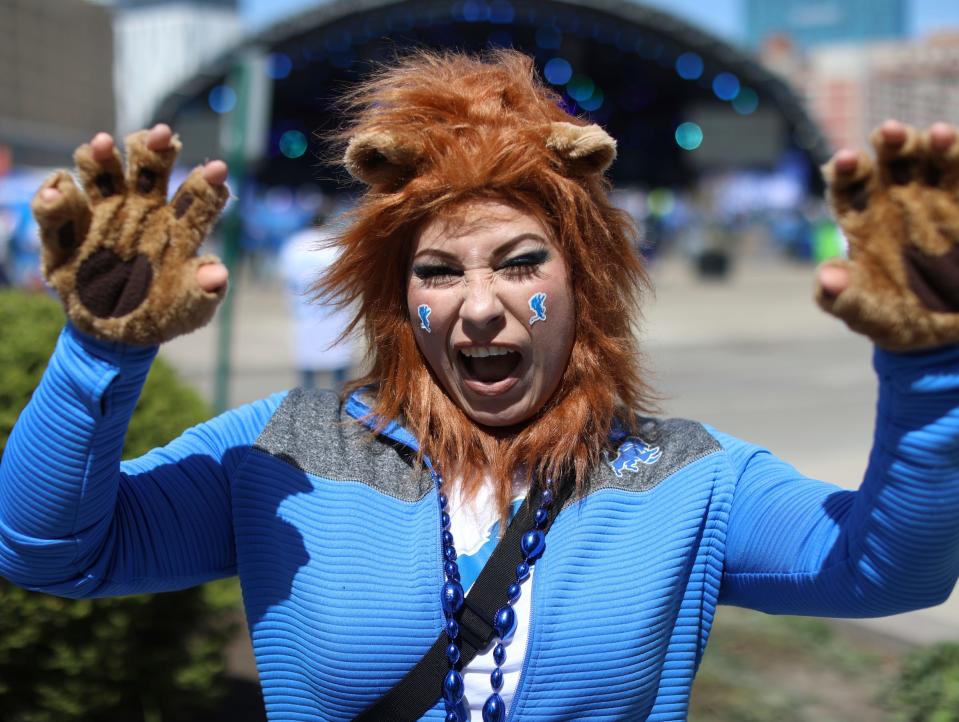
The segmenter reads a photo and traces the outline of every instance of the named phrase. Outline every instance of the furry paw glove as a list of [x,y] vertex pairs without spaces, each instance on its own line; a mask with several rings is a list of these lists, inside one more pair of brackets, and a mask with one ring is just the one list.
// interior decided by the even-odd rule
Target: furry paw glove
[[[207,324],[226,290],[206,292],[197,284],[196,271],[203,264],[219,262],[215,256],[197,256],[197,251],[229,197],[227,187],[210,185],[203,177],[201,168],[194,169],[170,202],[166,202],[169,176],[181,146],[175,136],[167,148],[157,151],[147,148],[147,131],[140,131],[125,138],[126,171],[115,148],[107,160],[96,160],[90,144],[79,147],[73,156],[85,193],[81,192],[66,171],[57,171],[44,182],[31,204],[42,238],[42,272],[61,298],[69,319],[81,330],[96,337],[141,346],[158,344]],[[58,193],[43,193],[54,188]]]
[[849,287],[834,296],[820,285],[815,294],[820,306],[886,350],[905,351],[931,348],[959,341],[959,140],[952,129],[940,124],[936,132],[921,133],[912,128],[893,124],[897,129],[893,135],[878,128],[871,137],[876,159],[861,153],[854,164],[842,163],[835,157],[824,169],[832,211],[849,242],[849,259],[826,262],[847,269],[849,276]]

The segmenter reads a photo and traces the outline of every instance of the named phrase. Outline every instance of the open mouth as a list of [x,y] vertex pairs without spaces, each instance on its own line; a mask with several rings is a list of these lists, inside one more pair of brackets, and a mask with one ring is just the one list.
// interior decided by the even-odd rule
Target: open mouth
[[461,366],[465,372],[465,377],[469,380],[485,384],[496,384],[511,378],[523,358],[520,353],[503,347],[491,346],[463,348],[458,353]]

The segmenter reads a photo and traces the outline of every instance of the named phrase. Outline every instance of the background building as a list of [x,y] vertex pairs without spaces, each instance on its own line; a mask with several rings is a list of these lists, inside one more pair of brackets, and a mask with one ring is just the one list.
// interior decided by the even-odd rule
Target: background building
[[921,128],[941,120],[959,122],[959,31],[912,40],[824,44],[805,50],[796,47],[788,36],[781,35],[768,38],[762,49],[761,58],[767,68],[781,76],[804,97],[807,106],[833,148],[864,146],[872,129],[888,118],[894,118]]
[[58,163],[96,130],[113,128],[115,113],[113,71],[113,39],[110,9],[81,0],[0,0],[0,146],[6,147],[5,155],[17,164],[42,165]]
[[121,135],[146,125],[150,122],[157,101],[185,79],[197,75],[211,61],[238,42],[243,33],[236,0],[192,0],[188,2],[165,0],[116,0],[113,4],[115,17],[114,24],[115,63],[113,73],[117,101],[116,114],[116,132]]
[[0,0],[0,148],[0,170],[14,163],[24,166],[62,165],[73,149],[101,129],[122,135],[148,123],[159,99],[186,78],[199,74],[206,63],[237,43],[243,32],[235,0],[194,0],[187,2],[164,0],[117,0],[113,2],[92,2],[88,0]]
[[870,68],[866,89],[865,124],[871,126],[888,117],[899,118],[920,127],[927,127],[935,121],[944,120],[954,123],[959,122],[959,31],[930,37],[923,42],[874,48],[871,53]]
[[785,34],[799,47],[809,47],[824,43],[843,41],[865,42],[883,39],[894,39],[907,37],[907,0],[745,0],[745,39],[748,46],[758,49],[770,36]]

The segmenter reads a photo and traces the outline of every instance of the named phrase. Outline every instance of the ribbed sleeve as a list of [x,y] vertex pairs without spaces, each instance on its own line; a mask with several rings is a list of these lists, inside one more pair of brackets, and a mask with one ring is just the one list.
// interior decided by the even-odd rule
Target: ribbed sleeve
[[805,477],[764,450],[716,432],[727,451],[737,480],[731,511],[720,601],[770,612],[843,616],[881,616],[942,603],[949,595],[959,576],[959,348],[954,347],[920,354],[892,354],[877,350],[874,362],[880,381],[876,428],[868,468],[859,491],[853,492]]
[[178,589],[231,573],[235,570],[230,499],[230,474],[280,401],[281,395],[238,409],[189,430],[168,445],[122,465],[120,459],[127,426],[157,349],[131,347],[90,338],[68,326],[62,334],[41,383],[13,429],[0,466],[0,575],[26,588],[68,596],[98,596]]

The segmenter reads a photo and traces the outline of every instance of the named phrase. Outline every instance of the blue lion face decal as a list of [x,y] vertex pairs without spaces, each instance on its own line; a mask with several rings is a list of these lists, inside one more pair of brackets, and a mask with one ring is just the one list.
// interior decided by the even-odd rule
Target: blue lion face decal
[[431,329],[429,321],[429,317],[431,313],[431,307],[425,303],[418,306],[417,310],[420,321],[420,328],[429,333],[431,333]]
[[528,322],[531,327],[536,321],[546,321],[546,292],[538,292],[531,297],[528,302],[530,310],[533,311],[533,315]]
[[648,465],[656,463],[661,456],[662,452],[659,446],[653,447],[637,437],[629,436],[620,445],[614,458],[608,459],[608,463],[617,477],[621,477],[624,471],[638,472],[640,463]]

